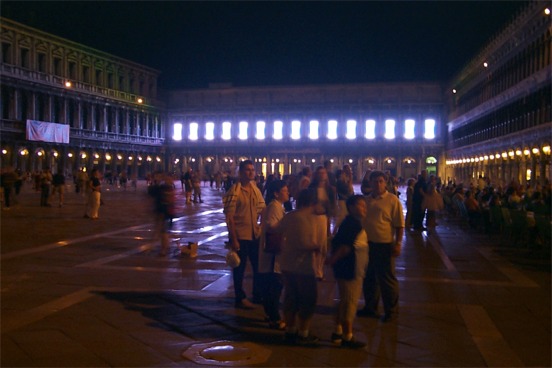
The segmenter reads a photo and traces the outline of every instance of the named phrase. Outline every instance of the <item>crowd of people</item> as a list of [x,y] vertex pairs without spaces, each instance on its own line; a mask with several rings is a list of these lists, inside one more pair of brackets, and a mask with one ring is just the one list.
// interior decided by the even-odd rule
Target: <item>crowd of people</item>
[[[404,231],[432,231],[438,224],[439,213],[446,211],[453,213],[463,208],[474,225],[482,222],[487,225],[490,219],[485,220],[484,209],[498,206],[550,216],[551,184],[522,186],[513,181],[504,187],[493,186],[489,178],[479,177],[477,181],[466,186],[449,181],[444,185],[441,179],[422,170],[418,177],[406,180],[406,218],[399,197],[399,180],[388,173],[376,170],[367,172],[362,179],[359,193],[355,193],[353,186],[353,171],[348,164],[334,170],[330,160],[314,169],[305,166],[300,175],[269,175],[266,179],[256,174],[254,162],[247,160],[240,162],[236,179],[229,173],[223,177],[210,179],[216,190],[224,190],[222,205],[228,231],[227,247],[238,255],[239,262],[232,270],[235,308],[250,309],[262,304],[269,328],[281,330],[286,343],[309,346],[318,344],[319,338],[310,333],[310,325],[317,303],[317,283],[327,279],[326,269],[331,268],[339,294],[339,301],[335,310],[335,329],[329,335],[334,344],[349,348],[363,348],[365,343],[354,338],[353,324],[355,318],[379,318],[383,322],[393,321],[398,316],[399,286],[395,272],[395,260],[401,253]],[[62,170],[53,175],[48,167],[35,175],[22,175],[9,166],[2,170],[1,183],[4,193],[3,208],[10,208],[24,181],[32,182],[35,190],[40,192],[40,205],[48,207],[55,201],[63,207],[66,179]],[[176,175],[157,172],[148,176],[148,192],[153,200],[156,236],[161,240],[161,255],[167,255],[169,248],[169,232],[176,213]],[[113,177],[103,179],[97,168],[88,173],[83,169],[72,175],[76,192],[87,196],[84,218],[99,219],[102,185],[113,185]],[[201,192],[201,175],[190,168],[180,175],[181,188],[187,203],[203,203]],[[249,261],[253,274],[252,290],[249,298],[244,288],[244,275]],[[365,306],[356,310],[361,298]]]
[[[315,168],[305,167],[298,176],[269,175],[266,181],[258,180],[251,160],[240,163],[238,181],[225,194],[223,203],[229,234],[229,248],[238,254],[241,264],[233,270],[235,307],[249,309],[262,303],[269,327],[284,330],[284,340],[290,344],[316,345],[318,340],[309,330],[317,299],[317,282],[326,279],[324,266],[330,266],[337,284],[340,299],[336,308],[335,329],[331,334],[331,341],[338,345],[351,348],[360,348],[366,345],[353,337],[353,322],[355,317],[379,318],[384,322],[394,321],[398,313],[399,286],[395,273],[395,260],[401,253],[404,230],[416,232],[435,230],[441,213],[458,211],[457,203],[462,203],[471,218],[478,218],[473,212],[485,207],[499,205],[550,215],[550,184],[523,187],[513,181],[505,187],[493,187],[489,179],[480,177],[478,181],[465,186],[450,180],[445,186],[441,179],[422,170],[417,177],[406,180],[406,218],[399,198],[401,181],[388,173],[376,170],[367,172],[362,180],[361,193],[354,193],[352,171],[348,164],[334,171],[330,162]],[[247,262],[251,263],[253,274],[252,298],[248,299],[243,287],[243,275]],[[357,306],[363,295],[364,306],[357,311]],[[278,308],[282,292],[283,298],[282,309]],[[271,245],[278,238],[281,246]]]
[[[305,168],[299,178],[284,180],[270,176],[261,188],[255,181],[255,171],[253,161],[242,161],[239,167],[238,180],[224,195],[223,204],[229,236],[228,247],[239,255],[239,266],[233,268],[235,308],[251,309],[262,303],[269,328],[283,330],[286,343],[311,346],[318,344],[319,338],[310,333],[310,325],[317,303],[317,282],[326,280],[325,266],[330,266],[337,282],[340,298],[335,315],[335,330],[331,334],[331,340],[334,344],[349,348],[362,348],[366,344],[353,337],[353,321],[356,316],[381,318],[384,323],[394,320],[398,312],[399,285],[395,273],[395,259],[401,252],[404,224],[402,206],[396,193],[388,192],[388,174],[374,170],[368,177],[370,189],[368,195],[354,194],[351,168],[347,165],[333,172],[330,161],[312,170]],[[243,277],[248,261],[251,265],[253,280],[251,299],[247,298],[243,285]],[[366,307],[357,311],[357,304],[363,293]],[[380,302],[383,308],[383,316],[378,313]],[[280,311],[279,303],[283,291],[283,303]]]

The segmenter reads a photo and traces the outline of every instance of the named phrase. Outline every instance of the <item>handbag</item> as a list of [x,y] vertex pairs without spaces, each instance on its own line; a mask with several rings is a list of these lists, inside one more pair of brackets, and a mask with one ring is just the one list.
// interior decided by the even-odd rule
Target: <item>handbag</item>
[[226,264],[231,268],[235,268],[240,266],[241,261],[238,254],[233,250],[231,249],[230,248],[228,252],[226,255]]
[[267,232],[266,234],[265,232],[265,242],[264,251],[267,253],[277,254],[281,252],[283,237],[281,233],[271,233]]

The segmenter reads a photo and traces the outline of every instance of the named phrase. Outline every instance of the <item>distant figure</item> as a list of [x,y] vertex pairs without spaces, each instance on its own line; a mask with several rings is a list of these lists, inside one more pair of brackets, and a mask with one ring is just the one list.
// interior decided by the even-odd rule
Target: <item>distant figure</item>
[[193,188],[192,181],[192,168],[188,168],[186,172],[183,176],[184,189],[185,189],[186,204],[190,204],[191,202],[192,192]]
[[50,197],[51,187],[53,179],[50,169],[46,167],[40,175],[40,186],[41,190],[40,205],[43,206],[50,207],[51,205],[49,202]]
[[87,184],[89,179],[87,174],[84,168],[81,168],[78,173],[77,175],[76,182],[76,192],[78,193],[80,192],[82,196],[85,196],[87,191]]
[[64,197],[65,185],[65,176],[63,173],[63,169],[59,168],[57,172],[53,177],[53,185],[52,196],[55,196],[55,194],[58,194],[59,203],[59,207],[63,206]]
[[430,230],[434,230],[437,225],[436,219],[438,212],[444,210],[444,203],[443,198],[440,193],[436,189],[435,185],[432,181],[428,186],[428,188],[423,200],[422,204],[422,208],[427,209],[426,222],[426,227]]
[[[319,216],[314,219],[314,224],[318,227],[321,234],[325,234],[327,240],[331,234],[331,220],[335,215],[337,206],[336,203],[336,195],[334,187],[330,186],[326,169],[322,166],[317,167],[312,181],[309,188],[315,190],[317,199],[316,206],[316,212]],[[324,280],[324,267],[328,246],[326,241],[322,246],[320,250],[314,257],[316,275],[319,280]]]
[[3,171],[1,175],[1,184],[3,188],[4,192],[4,205],[3,209],[10,209],[11,205],[11,201],[14,190],[15,185],[18,178],[16,173],[11,166],[7,166]]
[[428,175],[426,170],[422,170],[414,187],[413,197],[412,202],[412,223],[415,231],[423,231],[428,230],[423,226],[423,222],[425,215],[425,209],[422,208],[422,204],[423,198],[427,190],[427,179]]
[[161,243],[160,255],[163,256],[167,255],[169,250],[169,229],[175,214],[175,194],[173,178],[169,174],[155,173],[154,176],[154,181],[150,190],[150,193],[154,200],[154,213],[156,228],[156,233],[159,236]]
[[85,218],[89,218],[95,220],[99,219],[99,210],[101,202],[101,189],[100,174],[98,169],[93,169],[91,173],[91,177],[88,183],[88,199],[86,207],[86,212],[84,216]]
[[192,181],[193,199],[193,203],[203,203],[203,201],[201,197],[201,182],[200,173],[198,172],[193,172],[192,175]]
[[336,218],[334,232],[335,232],[348,213],[346,203],[347,199],[354,194],[352,179],[352,173],[349,167],[349,170],[338,170],[336,174],[337,178],[337,185],[336,187],[338,203],[338,213]]
[[407,180],[406,198],[406,202],[407,212],[405,222],[405,228],[409,230],[411,229],[412,225],[412,211],[413,213],[412,204],[414,191],[415,179],[411,178]]

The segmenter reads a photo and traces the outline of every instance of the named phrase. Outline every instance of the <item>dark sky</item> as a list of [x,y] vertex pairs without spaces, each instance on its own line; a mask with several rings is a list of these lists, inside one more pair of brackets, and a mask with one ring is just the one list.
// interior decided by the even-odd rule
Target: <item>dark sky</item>
[[177,1],[64,1],[60,2],[42,1],[35,2],[2,0],[0,4],[2,16],[109,53],[161,70],[160,86],[166,88],[204,88],[210,83],[232,83],[237,86],[354,83],[393,81],[445,80],[451,77],[524,5],[523,1],[427,1],[285,2],[251,1],[247,2]]

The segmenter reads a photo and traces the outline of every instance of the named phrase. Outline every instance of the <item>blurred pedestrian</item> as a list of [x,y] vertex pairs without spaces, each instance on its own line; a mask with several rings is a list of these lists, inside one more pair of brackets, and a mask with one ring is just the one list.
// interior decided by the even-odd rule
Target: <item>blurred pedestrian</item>
[[101,202],[101,189],[100,174],[98,169],[94,168],[91,172],[91,176],[88,185],[88,198],[86,208],[85,218],[90,218],[94,220],[99,219],[99,210]]
[[63,169],[59,168],[56,174],[54,174],[52,184],[53,182],[53,187],[52,194],[53,198],[56,194],[58,195],[59,203],[59,207],[63,206],[64,197],[65,185],[65,176],[63,173]]
[[2,170],[1,177],[1,185],[3,189],[4,195],[4,204],[3,209],[7,210],[11,208],[15,185],[18,178],[16,173],[11,166],[9,166]]
[[284,302],[283,307],[286,326],[285,341],[290,344],[309,345],[316,345],[319,339],[309,331],[311,321],[316,307],[317,297],[317,282],[314,261],[315,256],[327,241],[327,237],[318,235],[317,228],[313,225],[318,215],[316,211],[316,189],[307,189],[299,192],[297,200],[297,209],[285,215],[278,228],[283,233],[284,241],[280,260],[280,264],[284,280]]
[[311,184],[309,185],[309,189],[315,190],[317,200],[316,203],[316,213],[320,216],[314,219],[314,223],[326,237],[326,242],[321,247],[320,252],[317,253],[314,258],[316,275],[319,280],[324,280],[324,266],[326,258],[328,246],[327,243],[331,235],[331,221],[336,212],[336,194],[334,188],[330,185],[326,168],[320,166],[316,168]]
[[50,169],[46,167],[40,175],[40,189],[41,187],[40,205],[43,206],[50,207],[51,205],[49,200],[50,198],[51,187],[53,179]]

